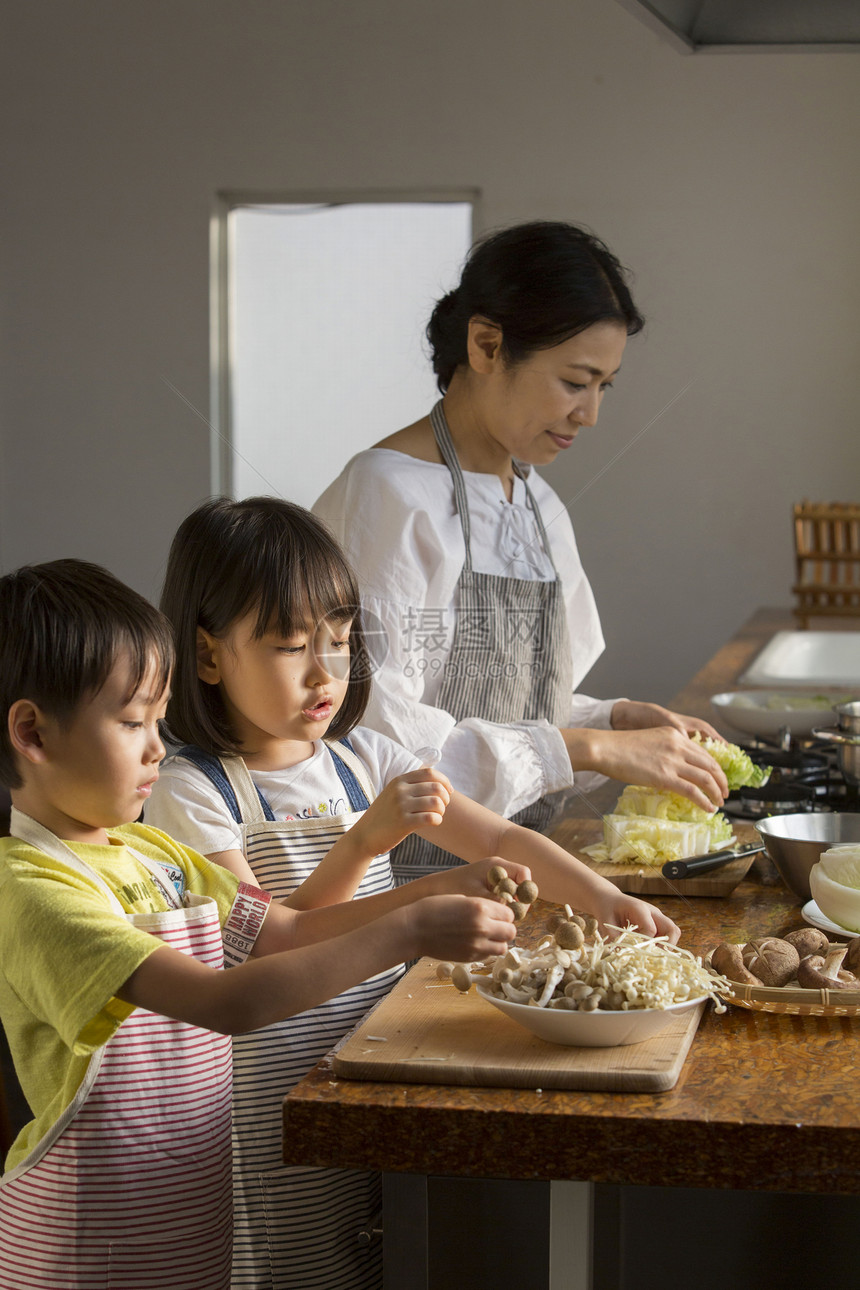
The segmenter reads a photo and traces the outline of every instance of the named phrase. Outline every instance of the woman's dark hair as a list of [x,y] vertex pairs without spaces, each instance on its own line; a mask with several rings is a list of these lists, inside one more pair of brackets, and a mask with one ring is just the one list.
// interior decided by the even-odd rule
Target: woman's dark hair
[[153,698],[157,698],[167,689],[175,655],[169,623],[157,609],[103,568],[74,558],[21,568],[0,578],[0,781],[15,789],[23,784],[9,736],[7,718],[10,707],[19,699],[28,699],[58,721],[69,721],[82,701],[102,689],[120,654],[127,653],[131,668],[129,699],[155,668]]
[[361,719],[370,696],[371,672],[361,620],[358,587],[352,571],[335,539],[318,519],[304,508],[274,497],[255,497],[236,502],[222,496],[203,503],[182,522],[172,543],[160,606],[174,628],[177,658],[166,722],[172,737],[218,755],[242,752],[224,707],[219,686],[202,682],[197,673],[197,627],[222,640],[237,620],[255,613],[255,639],[274,631],[287,638],[330,618],[338,622],[354,619],[350,635],[350,673],[345,700],[326,734],[329,739],[343,738]]
[[458,286],[438,301],[426,330],[439,391],[445,393],[457,367],[468,362],[467,341],[469,319],[478,315],[498,325],[502,332],[502,358],[511,367],[535,351],[553,347],[598,322],[617,321],[633,336],[644,327],[644,319],[634,305],[621,263],[597,237],[580,227],[563,222],[538,221],[516,225],[488,235],[471,247]]

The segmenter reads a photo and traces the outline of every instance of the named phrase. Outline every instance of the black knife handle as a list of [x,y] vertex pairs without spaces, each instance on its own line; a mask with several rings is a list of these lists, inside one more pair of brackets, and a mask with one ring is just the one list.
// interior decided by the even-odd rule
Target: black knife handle
[[664,864],[661,871],[664,877],[674,879],[681,879],[703,873],[726,864],[735,859],[742,858],[764,850],[764,844],[737,849],[725,849],[705,855],[684,860],[671,861]]

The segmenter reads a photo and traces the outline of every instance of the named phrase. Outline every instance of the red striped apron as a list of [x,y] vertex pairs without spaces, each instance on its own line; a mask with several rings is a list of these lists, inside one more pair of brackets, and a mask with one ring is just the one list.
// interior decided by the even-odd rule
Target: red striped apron
[[[230,1173],[231,1039],[139,1008],[93,1057],[74,1101],[24,1162],[0,1179],[0,1287],[7,1290],[227,1290],[230,1280],[232,1214]],[[217,906],[213,899],[188,893],[185,904],[161,913],[127,915],[107,885],[64,844],[33,821],[15,811],[11,832],[99,884],[114,910],[170,946],[216,969],[223,964],[222,933]],[[174,905],[180,899],[160,868],[135,852]]]

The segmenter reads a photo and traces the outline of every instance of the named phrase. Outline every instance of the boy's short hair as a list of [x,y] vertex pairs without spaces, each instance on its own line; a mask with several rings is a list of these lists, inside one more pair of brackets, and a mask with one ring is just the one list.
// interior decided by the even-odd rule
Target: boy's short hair
[[10,708],[18,699],[28,699],[56,719],[69,719],[85,697],[98,692],[104,685],[120,652],[126,650],[130,659],[135,690],[155,662],[161,690],[168,688],[174,654],[170,624],[155,607],[100,566],[75,559],[65,559],[19,569],[0,578],[0,781],[11,788],[21,787],[23,783],[9,735],[7,718]]

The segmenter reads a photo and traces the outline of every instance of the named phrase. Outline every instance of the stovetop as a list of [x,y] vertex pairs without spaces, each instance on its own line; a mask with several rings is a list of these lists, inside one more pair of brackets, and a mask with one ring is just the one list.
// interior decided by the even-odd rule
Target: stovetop
[[833,745],[812,739],[791,742],[787,748],[777,748],[771,744],[756,740],[741,745],[755,763],[771,765],[772,769],[768,784],[759,789],[742,789],[731,793],[722,808],[725,814],[735,819],[755,821],[769,815],[801,811],[830,812],[860,812],[860,788],[847,782],[839,769],[837,752]]

